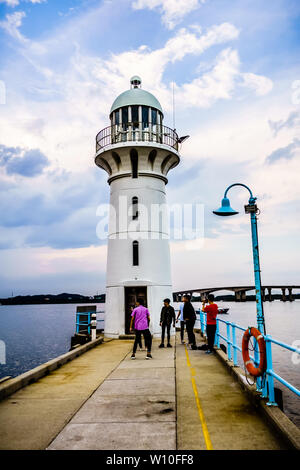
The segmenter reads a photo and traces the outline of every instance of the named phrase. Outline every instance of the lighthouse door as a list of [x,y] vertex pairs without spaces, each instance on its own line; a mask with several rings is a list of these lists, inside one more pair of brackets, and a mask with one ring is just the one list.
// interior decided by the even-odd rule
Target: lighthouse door
[[145,286],[139,286],[135,287],[125,287],[125,334],[129,334],[130,332],[130,323],[131,319],[132,307],[135,308],[137,299],[141,297],[144,301],[144,304],[147,308],[147,287]]

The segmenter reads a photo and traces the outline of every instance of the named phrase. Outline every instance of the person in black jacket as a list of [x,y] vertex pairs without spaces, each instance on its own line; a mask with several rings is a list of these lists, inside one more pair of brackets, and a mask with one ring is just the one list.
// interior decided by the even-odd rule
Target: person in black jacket
[[160,319],[160,325],[162,328],[161,343],[159,347],[159,348],[163,348],[164,346],[165,330],[167,327],[167,341],[168,339],[167,347],[171,348],[172,346],[170,343],[170,331],[171,325],[173,322],[173,327],[175,327],[175,312],[174,308],[170,305],[170,299],[166,298],[165,300],[164,298],[164,307],[162,307]]
[[188,335],[189,343],[191,347],[191,349],[197,349],[195,335],[193,330],[196,319],[196,316],[194,308],[190,301],[190,296],[186,294],[183,298],[184,305],[183,310],[183,314],[184,320],[186,323],[186,330]]

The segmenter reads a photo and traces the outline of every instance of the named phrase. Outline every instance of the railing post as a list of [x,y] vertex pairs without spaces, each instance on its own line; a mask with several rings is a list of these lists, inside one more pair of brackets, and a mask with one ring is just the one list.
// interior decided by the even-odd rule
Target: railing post
[[227,352],[228,360],[232,361],[231,347],[231,343],[230,326],[231,325],[230,322],[227,322],[226,327],[227,325]]
[[267,369],[266,374],[267,372],[268,389],[268,393],[269,399],[267,403],[268,406],[277,406],[277,404],[275,401],[274,384],[274,380],[272,374],[271,376],[271,372],[273,372],[272,353],[272,346],[271,339],[272,339],[270,335],[266,335],[265,339],[266,341],[266,347],[267,365]]
[[233,362],[234,366],[237,366],[238,364],[237,359],[236,336],[236,327],[235,323],[231,323],[232,329],[232,338],[233,356]]
[[[260,357],[258,346],[258,344],[255,338],[253,338],[254,346],[254,362],[256,367],[259,365]],[[258,393],[262,393],[262,381],[261,377],[258,377],[256,381],[256,390]]]
[[203,311],[202,313],[201,309],[199,310],[200,316],[200,325],[201,333],[203,336]]
[[220,348],[220,344],[219,329],[219,319],[217,319],[216,322],[216,329],[215,342],[217,347]]
[[91,330],[91,339],[92,341],[96,339],[96,335],[97,321],[96,317],[97,317],[96,313],[92,313],[91,316],[91,320],[90,324]]

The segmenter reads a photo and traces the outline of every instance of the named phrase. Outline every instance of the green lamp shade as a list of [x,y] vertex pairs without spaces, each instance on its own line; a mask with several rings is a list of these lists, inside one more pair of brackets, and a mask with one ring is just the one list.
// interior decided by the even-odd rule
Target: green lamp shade
[[220,208],[217,210],[212,212],[215,214],[219,216],[230,216],[238,214],[238,212],[231,208],[229,199],[226,197],[225,196],[222,200],[222,204]]

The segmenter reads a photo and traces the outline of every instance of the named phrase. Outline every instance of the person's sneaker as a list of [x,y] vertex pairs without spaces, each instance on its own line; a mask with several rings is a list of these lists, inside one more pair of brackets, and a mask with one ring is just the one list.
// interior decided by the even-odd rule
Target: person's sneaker
[[164,348],[164,344],[162,342],[159,346],[159,348]]
[[185,341],[183,340],[182,339],[181,344],[185,344]]
[[208,350],[207,350],[205,354],[212,354],[213,352],[214,351]]
[[193,350],[197,350],[198,349],[196,345],[192,345],[191,348]]
[[151,353],[147,353],[146,358],[147,359],[152,359],[152,357]]
[[172,346],[169,342],[167,345],[168,348],[172,348]]
[[131,357],[132,360],[135,360],[136,359],[135,354],[132,354]]

